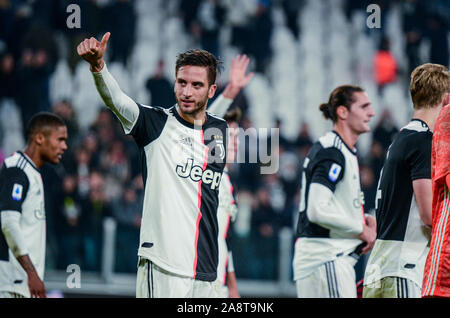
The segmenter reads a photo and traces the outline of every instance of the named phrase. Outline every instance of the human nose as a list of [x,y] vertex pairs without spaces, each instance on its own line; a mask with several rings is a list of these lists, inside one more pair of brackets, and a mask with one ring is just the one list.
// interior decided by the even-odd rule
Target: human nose
[[190,97],[192,94],[192,88],[189,84],[184,87],[183,88],[183,95],[186,97]]

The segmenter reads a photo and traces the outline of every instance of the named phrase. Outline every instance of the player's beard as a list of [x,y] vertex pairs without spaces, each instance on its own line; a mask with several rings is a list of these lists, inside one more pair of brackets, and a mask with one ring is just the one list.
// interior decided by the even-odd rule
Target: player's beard
[[186,109],[186,108],[182,106],[182,102],[180,98],[176,97],[179,108],[182,113],[189,116],[196,117],[197,114],[205,110],[208,99],[208,96],[205,96],[205,97],[198,101],[194,101],[194,107],[189,109]]

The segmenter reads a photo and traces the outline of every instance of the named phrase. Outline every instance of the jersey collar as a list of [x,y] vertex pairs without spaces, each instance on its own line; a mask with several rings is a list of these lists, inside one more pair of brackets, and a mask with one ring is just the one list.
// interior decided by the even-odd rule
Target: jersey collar
[[430,130],[429,125],[428,127],[427,123],[422,120],[417,118],[415,118],[411,119],[411,122],[416,121],[417,121],[421,123],[423,127],[425,127],[429,130]]
[[16,151],[23,157],[24,157],[25,160],[29,162],[32,167],[39,172],[41,171],[36,167],[36,166],[32,160],[23,152],[21,151]]
[[[198,129],[202,130],[206,124],[207,120],[207,117],[204,124],[202,125],[195,125],[187,121],[180,116],[178,112],[178,104],[175,104],[171,109],[170,107],[170,111],[181,124],[189,128],[194,129]],[[208,116],[207,114],[206,117]]]
[[347,145],[343,139],[339,134],[339,133],[334,130],[332,130],[333,133],[337,135],[339,139],[341,139],[342,142],[345,146],[352,154],[356,156],[357,154],[356,148],[352,149]]

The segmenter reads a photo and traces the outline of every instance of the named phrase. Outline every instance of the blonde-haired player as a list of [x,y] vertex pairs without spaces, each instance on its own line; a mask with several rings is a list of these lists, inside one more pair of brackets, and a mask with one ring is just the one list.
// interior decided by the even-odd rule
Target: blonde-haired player
[[447,69],[441,65],[427,63],[417,67],[411,74],[410,91],[414,109],[412,120],[402,128],[389,148],[380,178],[377,194],[376,211],[377,227],[378,231],[376,242],[367,264],[364,281],[363,298],[417,298],[421,296],[422,280],[426,258],[428,253],[432,221],[431,151],[434,126],[439,113],[444,105],[449,104],[450,76]]

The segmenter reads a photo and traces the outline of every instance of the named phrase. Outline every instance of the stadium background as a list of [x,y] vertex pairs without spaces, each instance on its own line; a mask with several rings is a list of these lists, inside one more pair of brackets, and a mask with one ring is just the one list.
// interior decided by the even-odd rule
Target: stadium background
[[[45,166],[42,170],[46,196],[47,232],[46,288],[52,297],[134,296],[143,186],[137,149],[132,140],[124,135],[117,121],[103,104],[95,89],[88,67],[76,54],[76,45],[86,37],[95,36],[98,40],[107,30],[112,33],[107,58],[108,67],[126,93],[145,105],[169,106],[174,103],[173,91],[174,67],[177,54],[190,48],[202,47],[222,58],[224,69],[218,80],[219,92],[226,85],[230,61],[236,54],[247,53],[252,60],[249,70],[255,72],[254,78],[238,96],[232,106],[241,108],[245,113],[240,125],[244,128],[280,128],[279,168],[277,174],[261,175],[258,163],[231,164],[230,173],[235,185],[239,209],[232,240],[235,268],[241,295],[248,297],[294,297],[295,291],[291,268],[298,199],[301,164],[312,142],[332,126],[321,117],[318,107],[336,86],[348,83],[360,85],[366,90],[376,113],[371,123],[372,132],[360,137],[358,144],[362,188],[365,194],[365,212],[374,211],[376,185],[386,149],[399,128],[406,124],[413,111],[408,89],[410,71],[417,65],[427,62],[449,65],[449,42],[450,0],[411,1],[303,0],[38,0],[0,0],[0,162],[14,151],[24,147],[24,125],[35,112],[43,110],[56,112],[66,120],[69,130],[69,148],[59,166]],[[66,281],[71,273],[66,271],[70,263],[81,267],[81,288],[69,288]],[[70,4],[78,4],[81,10],[81,28],[69,28],[67,22],[71,12],[65,11]],[[366,11],[370,4],[377,4],[381,10],[381,28],[369,28],[367,23],[372,11]],[[358,280],[363,276],[365,257],[357,265]],[[249,138],[265,143],[267,136],[255,134]]]

